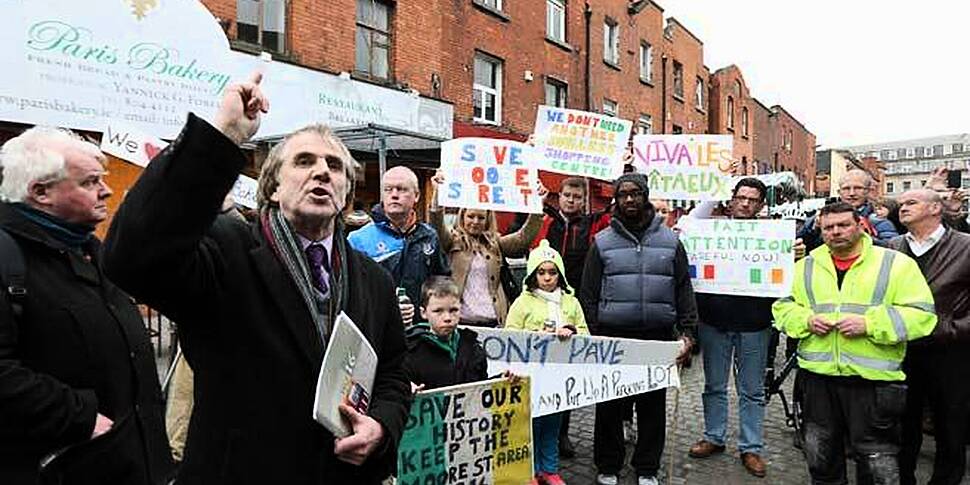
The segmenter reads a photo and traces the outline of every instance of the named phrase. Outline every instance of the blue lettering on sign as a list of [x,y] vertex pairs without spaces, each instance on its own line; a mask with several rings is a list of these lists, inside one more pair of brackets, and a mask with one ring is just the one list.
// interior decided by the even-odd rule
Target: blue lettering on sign
[[522,165],[523,161],[520,157],[522,149],[518,147],[512,147],[510,156],[509,165]]
[[476,157],[475,150],[475,144],[466,144],[462,146],[462,152],[463,154],[461,158],[462,161],[475,161]]
[[508,363],[515,362],[537,362],[543,365],[547,360],[549,344],[555,339],[552,335],[536,334],[523,337],[491,335],[484,338],[482,344],[488,360],[499,361]]
[[487,180],[489,184],[497,184],[499,181],[499,172],[497,167],[489,167],[486,173]]
[[575,363],[618,364],[622,363],[622,358],[625,352],[620,346],[621,342],[617,340],[603,341],[595,341],[581,337],[571,338],[569,363]]
[[505,204],[506,202],[503,197],[503,187],[499,186],[492,186],[492,202],[496,204]]
[[460,198],[461,194],[461,190],[462,184],[459,182],[453,182],[448,185],[448,190],[447,197],[451,199],[456,199]]
[[551,110],[546,112],[547,116],[547,121],[554,122],[564,122],[564,113],[560,112],[552,111]]

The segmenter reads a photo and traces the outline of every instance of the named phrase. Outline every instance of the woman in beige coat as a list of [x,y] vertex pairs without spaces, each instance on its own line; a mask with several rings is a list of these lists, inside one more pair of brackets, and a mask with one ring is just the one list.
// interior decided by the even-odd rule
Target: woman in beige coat
[[[449,230],[444,225],[444,211],[437,203],[437,196],[431,194],[430,221],[437,230],[442,247],[447,253],[451,265],[452,277],[459,287],[461,295],[461,325],[499,327],[503,326],[510,302],[507,299],[501,285],[500,273],[503,257],[517,258],[527,255],[531,243],[538,233],[542,222],[542,214],[531,214],[519,230],[505,236],[498,232],[494,212],[475,209],[461,209],[454,227]],[[547,193],[545,187],[540,187],[538,193],[544,200]],[[434,182],[439,185],[443,180],[440,174],[435,177]]]

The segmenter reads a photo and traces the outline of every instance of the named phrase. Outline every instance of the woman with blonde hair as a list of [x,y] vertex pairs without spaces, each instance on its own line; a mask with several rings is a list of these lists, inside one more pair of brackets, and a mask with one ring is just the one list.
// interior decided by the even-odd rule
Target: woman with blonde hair
[[[456,222],[450,230],[445,227],[443,209],[437,203],[437,197],[431,194],[430,221],[438,232],[442,248],[447,254],[451,265],[452,277],[460,289],[461,299],[460,325],[503,327],[510,303],[502,287],[500,273],[505,257],[519,258],[528,254],[530,244],[537,235],[542,223],[542,214],[530,214],[521,228],[511,234],[503,235],[499,233],[494,213],[486,210],[464,208],[459,210]],[[541,185],[537,194],[544,199],[548,192]],[[433,180],[437,185],[443,182],[443,178],[439,172]]]

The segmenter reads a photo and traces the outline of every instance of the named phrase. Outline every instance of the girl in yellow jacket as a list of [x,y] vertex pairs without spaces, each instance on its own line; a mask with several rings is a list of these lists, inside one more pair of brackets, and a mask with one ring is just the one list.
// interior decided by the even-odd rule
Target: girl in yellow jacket
[[[555,333],[562,341],[578,333],[589,334],[582,309],[578,300],[565,280],[565,269],[561,255],[549,245],[548,241],[544,240],[529,255],[523,293],[513,302],[506,319],[506,329]],[[535,477],[532,483],[544,483],[548,485],[565,485],[558,472],[558,439],[561,422],[561,413],[533,418],[533,431],[535,462]]]

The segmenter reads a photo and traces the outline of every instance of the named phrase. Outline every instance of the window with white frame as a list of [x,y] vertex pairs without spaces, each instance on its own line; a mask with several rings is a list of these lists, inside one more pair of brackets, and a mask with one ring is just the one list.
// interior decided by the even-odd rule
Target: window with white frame
[[933,148],[928,146],[929,147],[924,147],[923,152],[923,156],[928,158],[933,156]]
[[604,23],[604,41],[603,48],[604,50],[603,57],[605,61],[614,65],[619,65],[619,24],[615,21],[613,19],[607,18]]
[[910,190],[912,186],[912,182],[910,181],[903,181],[903,190],[906,191]]
[[897,150],[890,150],[886,152],[887,158],[886,156],[887,160],[897,160],[899,154]]
[[375,78],[386,79],[390,78],[390,47],[391,5],[380,0],[357,0],[356,19],[355,68],[357,72]]
[[549,106],[562,107],[567,107],[567,84],[555,79],[547,77],[545,83],[545,104]]
[[906,158],[911,159],[915,158],[915,152],[916,154],[915,148],[911,147],[907,148],[906,149]]
[[562,43],[566,43],[566,25],[565,0],[546,0],[546,10],[547,16],[546,35],[551,39]]
[[646,82],[652,82],[653,47],[645,41],[641,41],[640,48],[640,79]]
[[684,96],[684,78],[683,65],[679,62],[673,60],[673,81],[674,95],[680,97],[682,100]]
[[704,102],[706,89],[702,78],[698,77],[695,82],[695,107],[699,110],[703,111],[705,108]]
[[277,52],[283,52],[285,47],[286,0],[237,0],[237,40],[261,46],[265,49]]
[[474,76],[473,93],[474,121],[492,124],[501,124],[502,83],[502,61],[479,52],[474,59]]
[[952,152],[955,153],[962,153],[964,150],[964,145],[961,143],[954,143],[952,146]]
[[502,0],[472,0],[476,3],[483,6],[496,11],[502,11]]
[[603,114],[613,117],[618,117],[618,106],[617,102],[608,99],[604,99],[602,110]]
[[935,157],[939,157],[944,155],[944,147],[943,143],[938,145],[934,145],[932,148],[932,155]]
[[789,152],[793,151],[792,150],[792,141],[793,135],[792,130],[788,129],[785,133],[784,138],[784,149]]
[[652,134],[652,117],[647,114],[641,114],[638,120],[637,127],[637,134]]
[[734,112],[735,110],[734,99],[732,96],[728,96],[727,101],[727,128],[733,130],[735,127],[735,121]]
[[886,185],[886,192],[889,193],[893,193],[894,191],[894,183],[892,182],[887,182]]
[[749,136],[749,112],[747,107],[742,107],[742,136],[747,137]]

